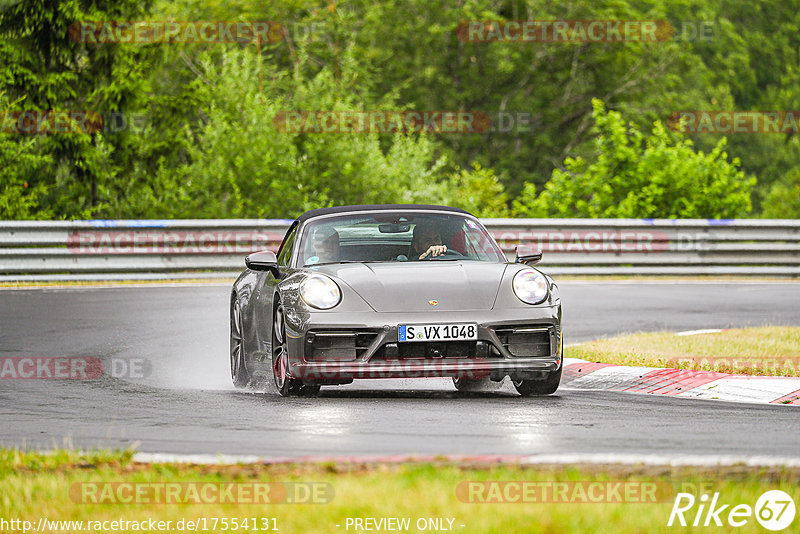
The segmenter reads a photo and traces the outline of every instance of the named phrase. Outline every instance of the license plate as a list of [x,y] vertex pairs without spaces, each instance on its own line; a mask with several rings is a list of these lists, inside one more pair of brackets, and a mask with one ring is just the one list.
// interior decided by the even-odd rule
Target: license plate
[[477,340],[478,327],[476,323],[460,323],[456,324],[432,324],[410,325],[398,325],[398,342],[404,342],[445,341],[472,341]]

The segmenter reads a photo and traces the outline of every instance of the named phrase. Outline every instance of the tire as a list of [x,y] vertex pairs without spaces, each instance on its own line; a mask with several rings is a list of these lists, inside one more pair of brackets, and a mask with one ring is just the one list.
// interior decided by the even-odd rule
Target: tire
[[477,379],[468,379],[456,377],[453,377],[453,383],[457,391],[462,392],[485,392],[497,390],[500,384],[500,383],[493,381],[488,377]]
[[241,305],[237,297],[234,297],[231,305],[230,318],[230,367],[231,377],[233,384],[236,388],[245,388],[251,384],[251,376],[247,368],[247,364],[243,339],[243,330],[241,316]]
[[559,386],[562,374],[564,362],[564,350],[563,335],[562,333],[561,346],[561,365],[557,371],[551,373],[543,380],[524,380],[516,381],[512,380],[513,385],[519,394],[523,396],[540,396],[549,395],[555,393]]
[[523,396],[540,396],[549,395],[555,393],[559,386],[563,368],[563,364],[557,371],[549,373],[546,379],[540,380],[520,380],[518,381],[512,380],[513,385],[519,394]]
[[275,310],[273,321],[272,336],[272,346],[271,365],[274,383],[279,394],[284,397],[293,396],[312,396],[317,394],[320,389],[320,385],[311,385],[305,384],[300,380],[292,378],[288,376],[288,345],[286,333],[283,306],[279,303]]

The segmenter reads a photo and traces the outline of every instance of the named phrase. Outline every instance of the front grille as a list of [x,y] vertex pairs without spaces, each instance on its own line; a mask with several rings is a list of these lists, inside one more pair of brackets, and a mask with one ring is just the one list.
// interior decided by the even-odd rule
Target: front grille
[[553,353],[553,349],[555,337],[555,332],[554,328],[546,326],[526,325],[518,325],[514,326],[503,326],[494,330],[506,350],[516,357],[544,357],[549,356]]
[[307,332],[305,343],[305,355],[307,360],[348,361],[353,361],[361,358],[377,336],[377,332],[354,330],[350,331],[334,330],[317,330]]
[[444,341],[442,342],[397,342],[384,344],[376,351],[371,360],[421,359],[440,358],[486,358],[489,354],[489,344],[484,341]]
[[476,341],[451,341],[447,342],[414,342],[398,343],[399,358],[429,358],[433,357],[460,358],[465,358],[475,354]]

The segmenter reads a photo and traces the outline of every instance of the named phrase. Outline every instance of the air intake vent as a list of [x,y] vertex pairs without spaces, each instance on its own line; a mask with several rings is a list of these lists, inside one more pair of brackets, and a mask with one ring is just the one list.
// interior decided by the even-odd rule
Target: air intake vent
[[553,348],[555,341],[555,328],[547,326],[519,325],[521,326],[504,326],[494,330],[504,347],[515,357],[543,357],[550,356],[553,352]]
[[374,331],[344,331],[336,330],[322,331],[311,331],[307,334],[305,355],[308,360],[347,361],[353,361],[362,357],[365,353],[377,335]]

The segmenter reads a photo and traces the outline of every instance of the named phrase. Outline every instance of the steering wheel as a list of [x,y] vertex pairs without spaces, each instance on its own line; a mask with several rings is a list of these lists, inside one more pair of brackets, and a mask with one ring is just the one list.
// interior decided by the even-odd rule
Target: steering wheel
[[421,260],[419,261],[435,261],[447,259],[457,257],[463,257],[464,255],[457,251],[453,249],[448,248],[444,253],[437,256],[430,254]]

